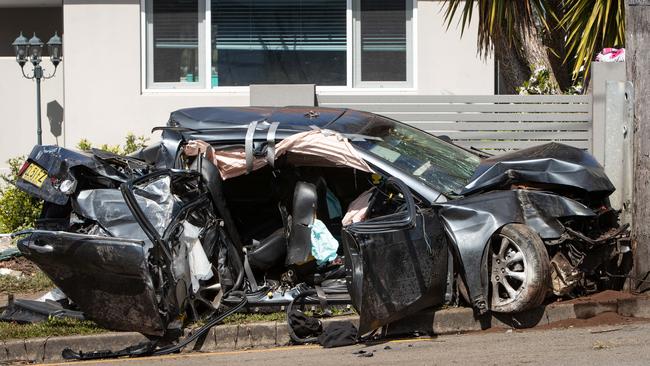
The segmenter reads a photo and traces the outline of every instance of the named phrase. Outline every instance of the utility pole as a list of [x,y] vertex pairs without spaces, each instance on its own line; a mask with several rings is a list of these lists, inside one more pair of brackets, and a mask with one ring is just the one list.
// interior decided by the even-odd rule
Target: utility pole
[[634,175],[633,220],[632,237],[635,256],[632,276],[638,280],[631,280],[632,291],[643,291],[650,288],[650,283],[638,281],[639,278],[650,282],[650,71],[650,0],[626,0],[626,59],[627,79],[634,84]]

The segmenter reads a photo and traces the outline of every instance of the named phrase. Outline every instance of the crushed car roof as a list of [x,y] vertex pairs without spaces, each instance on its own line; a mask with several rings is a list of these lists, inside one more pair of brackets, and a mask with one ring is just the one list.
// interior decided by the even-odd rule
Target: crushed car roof
[[[348,110],[336,108],[309,107],[199,107],[182,109],[172,112],[169,121],[169,125],[194,129],[229,128],[247,124],[253,121],[279,122],[281,127],[296,126],[302,126],[307,127],[311,126],[324,127],[347,114]],[[369,119],[374,115],[369,113],[360,113]],[[360,112],[353,111],[357,119]]]

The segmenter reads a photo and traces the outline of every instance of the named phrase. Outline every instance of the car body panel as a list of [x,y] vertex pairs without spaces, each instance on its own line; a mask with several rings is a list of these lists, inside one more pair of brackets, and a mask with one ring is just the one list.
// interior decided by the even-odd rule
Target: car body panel
[[362,335],[377,328],[426,308],[444,303],[448,274],[448,244],[442,225],[435,211],[431,209],[421,210],[416,207],[408,187],[398,179],[390,178],[404,195],[407,207],[406,211],[375,218],[350,225],[344,229],[343,239],[346,261],[346,276],[352,301],[360,316],[359,334]]
[[529,225],[544,239],[552,239],[559,238],[565,229],[557,218],[572,216],[595,216],[594,211],[580,203],[565,197],[551,193],[521,190],[503,190],[490,192],[440,204],[440,215],[451,242],[456,248],[470,296],[474,306],[481,307],[486,306],[487,285],[484,276],[479,269],[483,267],[482,263],[486,247],[490,238],[503,226],[510,223],[519,223]]
[[58,146],[35,146],[29,156],[27,162],[36,164],[47,172],[48,176],[40,188],[31,183],[19,178],[15,183],[19,188],[36,197],[59,205],[65,205],[69,199],[68,195],[60,191],[57,185],[67,179],[74,179],[71,171],[79,167],[83,167],[96,174],[117,182],[123,182],[127,180],[127,176],[109,165],[103,164],[99,161],[90,153],[74,151]]
[[35,231],[18,241],[18,248],[30,260],[37,264],[59,288],[75,302],[88,318],[109,329],[136,331],[151,335],[163,335],[165,327],[159,313],[147,261],[148,253],[142,241],[127,239],[49,231]]
[[489,158],[482,161],[471,180],[459,194],[466,196],[482,191],[493,189],[517,182],[551,184],[577,188],[592,193],[599,193],[607,197],[616,189],[606,175],[602,166],[589,154],[583,150],[573,147],[558,143],[549,143]]

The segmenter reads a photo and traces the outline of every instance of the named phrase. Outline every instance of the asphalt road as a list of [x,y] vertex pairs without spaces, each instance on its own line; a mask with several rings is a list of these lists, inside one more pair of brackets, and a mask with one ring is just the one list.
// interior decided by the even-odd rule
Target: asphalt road
[[[217,365],[277,366],[310,365],[316,366],[369,365],[483,365],[517,365],[521,364],[570,365],[650,365],[650,322],[628,324],[545,330],[511,331],[495,331],[421,339],[396,340],[373,345],[361,345],[332,349],[323,349],[318,346],[296,346],[271,349],[213,353],[197,353],[137,359],[111,360],[96,362],[78,362],[73,364],[96,365],[116,365],[121,364],[133,366],[147,365],[180,366]],[[364,351],[373,357],[363,357],[358,351]]]

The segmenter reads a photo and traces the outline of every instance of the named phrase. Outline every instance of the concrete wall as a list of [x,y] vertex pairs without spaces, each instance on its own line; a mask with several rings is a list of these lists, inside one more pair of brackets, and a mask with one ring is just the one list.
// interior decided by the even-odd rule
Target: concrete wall
[[597,62],[593,62],[591,66],[591,75],[590,88],[592,89],[593,101],[593,156],[603,165],[606,159],[606,141],[609,136],[606,136],[606,107],[607,83],[611,81],[626,81],[626,68],[625,63],[615,62],[617,63]]

